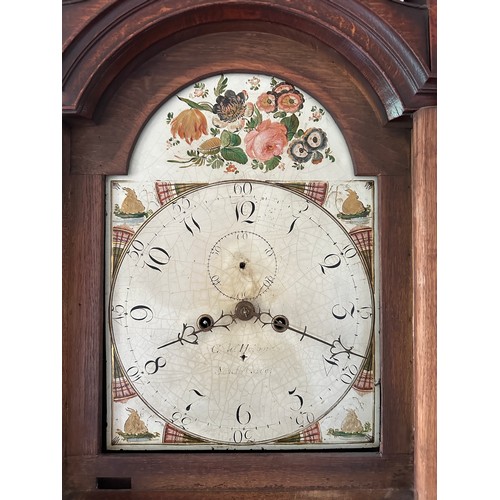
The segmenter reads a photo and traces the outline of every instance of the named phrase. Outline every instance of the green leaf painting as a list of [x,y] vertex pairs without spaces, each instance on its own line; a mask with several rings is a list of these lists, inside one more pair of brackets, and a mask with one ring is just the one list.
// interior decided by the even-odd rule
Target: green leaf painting
[[245,164],[248,162],[248,158],[242,148],[236,147],[225,147],[220,150],[221,156],[226,160],[231,162],[235,162],[241,164]]

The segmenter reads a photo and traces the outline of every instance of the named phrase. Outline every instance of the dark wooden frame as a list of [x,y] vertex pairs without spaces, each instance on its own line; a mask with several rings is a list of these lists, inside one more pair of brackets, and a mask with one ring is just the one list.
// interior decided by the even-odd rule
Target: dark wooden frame
[[[92,0],[68,4],[63,11],[65,22],[63,133],[63,484],[65,498],[136,498],[140,499],[175,498],[351,498],[412,498],[415,490],[432,499],[435,494],[435,466],[429,469],[413,446],[435,465],[435,432],[426,433],[421,441],[412,439],[415,421],[424,429],[426,416],[434,416],[432,394],[422,382],[433,372],[432,308],[427,318],[418,313],[432,302],[432,288],[417,289],[412,280],[413,273],[433,250],[433,229],[415,217],[415,206],[432,206],[433,190],[414,191],[425,170],[421,161],[435,154],[426,149],[426,139],[435,135],[426,107],[435,105],[435,76],[427,43],[431,9],[393,5],[388,0],[303,2],[179,1],[163,2],[131,0]],[[180,88],[207,75],[233,71],[272,73],[298,85],[325,105],[339,123],[351,149],[357,174],[379,176],[382,360],[382,445],[378,452],[140,453],[112,454],[103,452],[104,386],[104,191],[106,175],[126,173],[129,156],[140,130],[157,107]],[[98,478],[131,478],[131,490],[97,489]],[[426,351],[424,367],[414,357],[415,317],[426,338],[417,335],[416,352]],[[410,130],[412,115],[418,108],[423,126]],[[414,403],[427,392],[426,409]],[[423,224],[427,229],[418,250],[414,245],[421,235]]]

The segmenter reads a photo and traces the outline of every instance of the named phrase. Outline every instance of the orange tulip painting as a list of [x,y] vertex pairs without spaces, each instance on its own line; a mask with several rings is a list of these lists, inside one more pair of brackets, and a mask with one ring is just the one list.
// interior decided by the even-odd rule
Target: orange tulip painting
[[191,108],[183,111],[171,122],[171,130],[173,137],[179,136],[180,138],[185,140],[190,145],[194,140],[198,140],[203,135],[208,135],[207,126],[207,119],[201,110]]

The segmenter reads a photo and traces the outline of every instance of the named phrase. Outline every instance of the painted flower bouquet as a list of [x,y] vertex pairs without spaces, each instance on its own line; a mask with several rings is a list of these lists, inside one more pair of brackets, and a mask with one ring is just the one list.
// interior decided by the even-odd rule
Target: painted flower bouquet
[[[321,163],[325,157],[332,161],[336,161],[328,147],[327,135],[320,127],[301,128],[301,116],[305,103],[305,97],[295,86],[283,81],[279,83],[274,77],[270,81],[270,90],[258,94],[254,100],[249,99],[249,93],[244,89],[238,92],[227,88],[229,79],[222,74],[214,89],[215,103],[205,100],[210,93],[203,82],[198,82],[189,98],[176,96],[189,106],[174,116],[171,112],[167,118],[172,136],[168,142],[169,146],[178,145],[181,140],[191,146],[195,141],[199,143],[195,149],[187,149],[186,157],[168,160],[186,167],[207,165],[213,168],[224,168],[227,173],[239,173],[238,166],[249,165],[253,169],[259,169],[266,172],[279,168],[284,169],[286,163],[292,163],[292,168],[303,169],[308,163],[315,164]],[[251,91],[259,90],[261,81],[257,76],[247,80]],[[318,122],[322,114],[314,105],[311,109],[313,122]]]

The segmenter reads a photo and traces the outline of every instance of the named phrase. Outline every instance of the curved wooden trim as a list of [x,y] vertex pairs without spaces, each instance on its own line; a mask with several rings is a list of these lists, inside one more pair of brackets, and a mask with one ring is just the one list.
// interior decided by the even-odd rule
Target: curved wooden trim
[[235,72],[247,72],[268,74],[271,68],[274,76],[283,78],[313,96],[327,109],[341,129],[349,147],[356,175],[395,175],[409,170],[410,134],[408,130],[397,127],[380,127],[380,114],[375,113],[374,97],[370,100],[332,59],[329,54],[276,34],[243,31],[230,33],[215,33],[190,39],[160,52],[137,67],[96,112],[95,116],[96,124],[91,126],[75,126],[72,130],[72,145],[71,168],[73,173],[88,174],[122,175],[126,173],[133,147],[143,127],[159,106],[180,89],[210,75]]
[[[334,50],[340,57],[349,62],[373,90],[380,101],[386,120],[394,120],[410,113],[422,106],[435,104],[435,94],[429,86],[430,71],[427,66],[391,26],[357,0],[320,0],[311,5],[300,0],[224,1],[207,2],[202,0],[188,0],[165,3],[159,0],[124,0],[112,4],[93,17],[63,51],[63,114],[92,118],[98,102],[107,89],[122,72],[126,72],[139,61],[172,44],[204,33],[238,30],[238,22],[252,22],[254,30],[273,32],[280,26],[293,29],[298,40],[305,36],[310,43],[311,37]],[[421,20],[426,11],[414,9],[415,21]]]

